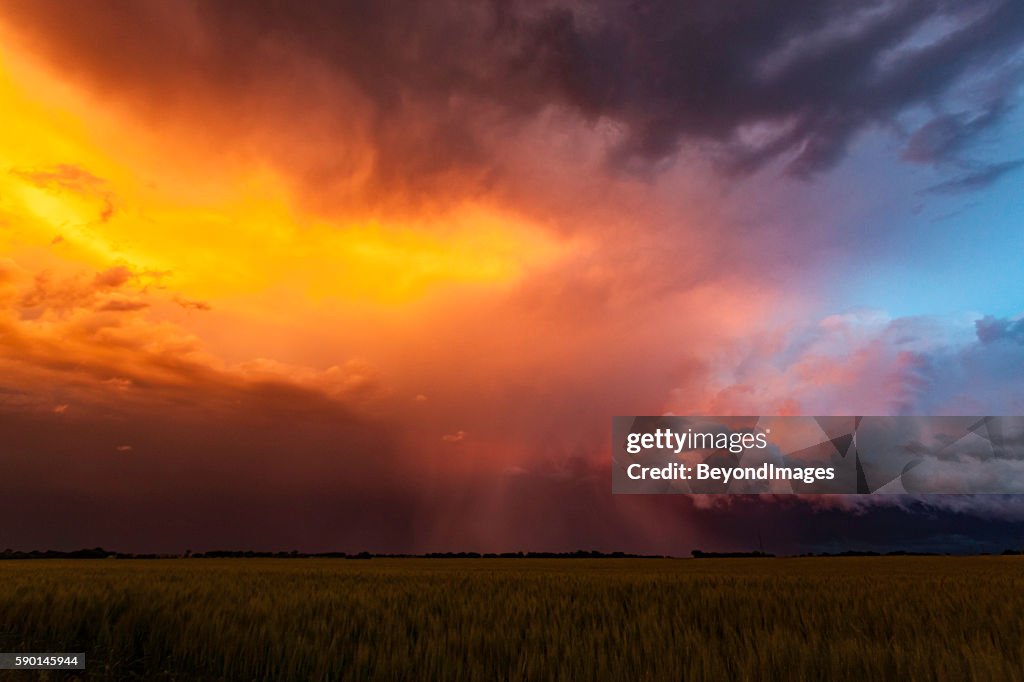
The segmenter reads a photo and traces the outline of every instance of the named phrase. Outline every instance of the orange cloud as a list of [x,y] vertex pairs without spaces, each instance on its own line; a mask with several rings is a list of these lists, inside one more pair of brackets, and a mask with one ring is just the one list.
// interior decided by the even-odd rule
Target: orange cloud
[[[465,533],[480,539],[523,498],[523,480],[584,478],[579,499],[595,501],[611,415],[662,411],[671,388],[703,376],[702,357],[764,319],[780,296],[774,287],[724,263],[711,209],[676,189],[609,177],[602,169],[602,141],[557,110],[531,126],[510,128],[470,103],[459,114],[491,134],[479,137],[416,115],[423,103],[375,128],[375,102],[328,93],[320,106],[299,112],[287,103],[289,88],[323,86],[317,66],[303,63],[299,86],[273,71],[250,90],[190,83],[187,70],[152,63],[154,82],[106,96],[107,78],[61,72],[13,38],[0,49],[0,160],[0,196],[0,297],[11,304],[0,313],[0,374],[18,391],[0,394],[0,409],[17,416],[26,452],[40,452],[60,441],[46,434],[59,414],[82,439],[82,459],[143,489],[153,477],[168,476],[165,495],[195,475],[253,505],[248,486],[277,501],[285,488],[344,498],[396,511],[405,525],[419,503],[436,508],[435,520],[460,512],[429,496],[495,475],[505,490]],[[189,50],[214,49],[183,13],[174,15]],[[505,169],[490,172],[477,142]],[[130,444],[132,457],[103,458]],[[426,483],[409,491],[401,475]],[[123,55],[100,70],[123,68]],[[534,474],[549,462],[553,474]]]

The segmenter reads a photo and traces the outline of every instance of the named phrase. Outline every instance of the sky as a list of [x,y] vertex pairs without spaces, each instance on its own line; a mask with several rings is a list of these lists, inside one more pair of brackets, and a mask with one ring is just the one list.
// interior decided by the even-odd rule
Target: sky
[[1013,0],[907,0],[734,2],[446,2],[77,2],[0,0],[0,494],[0,547],[172,552],[218,548],[403,552],[597,549],[682,554],[694,549],[744,549],[757,540],[780,552],[892,549],[995,551],[1024,542],[1024,500],[1011,496],[733,498],[613,496],[609,482],[612,415],[1024,415],[1024,111],[1024,5]]

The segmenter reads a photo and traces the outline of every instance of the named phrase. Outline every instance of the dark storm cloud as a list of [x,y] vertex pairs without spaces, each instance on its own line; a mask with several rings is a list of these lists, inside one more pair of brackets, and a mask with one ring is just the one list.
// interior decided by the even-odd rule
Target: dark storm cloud
[[938,163],[954,159],[976,138],[983,132],[1002,121],[1011,109],[1009,99],[1012,91],[1004,81],[1002,90],[991,101],[983,103],[979,111],[969,113],[941,114],[919,128],[910,136],[903,152],[903,158],[908,161],[926,164]]
[[[608,120],[622,131],[607,157],[622,169],[648,169],[671,157],[687,142],[713,143],[729,168],[743,173],[781,159],[799,177],[817,173],[841,159],[854,136],[868,126],[893,124],[896,116],[915,104],[935,105],[969,70],[997,74],[1024,39],[1024,4],[1011,0],[956,3],[939,0],[898,0],[851,5],[837,0],[713,2],[552,3],[362,2],[283,3],[263,1],[245,3],[5,2],[8,20],[60,68],[85,79],[106,95],[146,106],[152,115],[172,116],[199,101],[243,129],[267,102],[287,108],[300,132],[324,118],[358,122],[373,154],[370,190],[398,192],[444,191],[457,179],[463,192],[487,186],[501,170],[496,147],[517,122],[552,104],[570,108],[588,121]],[[913,134],[907,154],[917,160],[943,158],[1000,117],[997,108],[967,120],[943,117]],[[324,184],[357,171],[339,136],[322,140],[324,156],[303,170],[307,181]],[[323,68],[327,81],[310,81],[309,70]]]
[[987,344],[1002,340],[1007,340],[1024,346],[1024,319],[1011,320],[1006,318],[997,318],[993,316],[986,316],[974,322],[978,339],[983,344]]
[[926,191],[931,194],[955,194],[983,189],[992,185],[1009,175],[1024,167],[1024,159],[1011,161],[980,165],[955,178],[929,187]]
[[824,505],[818,498],[737,496],[727,503],[695,508],[692,513],[693,520],[711,540],[703,549],[718,550],[759,549],[780,554],[859,551],[888,552],[899,551],[962,554],[997,553],[1007,549],[1020,549],[1024,523],[1019,516],[1007,517],[987,513],[982,504],[965,511],[952,508],[942,499],[906,496],[892,497],[888,500],[873,499],[853,507],[858,502],[853,498],[835,498]]
[[[949,507],[943,498],[969,496],[895,497],[890,501],[864,506],[854,513],[837,498],[834,506],[824,506],[812,499],[790,498],[786,499],[748,496],[738,499],[724,508],[711,508],[702,513],[701,522],[723,528],[738,527],[742,518],[756,518],[758,522],[747,525],[748,547],[754,548],[758,529],[766,550],[781,553],[866,551],[888,552],[901,551],[967,554],[1020,549],[1024,523],[1019,516],[1010,518],[990,515],[976,508],[966,512]],[[989,496],[1003,500],[1007,496]]]

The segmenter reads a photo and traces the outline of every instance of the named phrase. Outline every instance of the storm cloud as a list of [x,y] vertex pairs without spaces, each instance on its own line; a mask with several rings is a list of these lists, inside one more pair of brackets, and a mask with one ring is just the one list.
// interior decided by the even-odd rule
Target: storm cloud
[[[1024,155],[1006,131],[1019,121],[1024,5],[1014,0],[932,0],[687,2],[274,2],[0,1],[0,458],[10,475],[0,485],[4,542],[21,548],[96,545],[143,552],[217,547],[416,551],[605,549],[685,554],[692,549],[749,549],[762,539],[772,552],[877,547],[990,551],[1019,532],[1022,513],[1013,498],[785,499],[622,498],[608,490],[609,420],[613,414],[998,414],[1024,411],[1022,330],[1007,283],[1019,265],[1018,199],[1006,190]],[[956,298],[956,319],[914,311]]]
[[655,173],[686,147],[709,148],[725,172],[746,173],[778,161],[793,175],[809,178],[839,162],[858,133],[873,127],[897,127],[900,114],[917,105],[941,106],[965,74],[984,70],[995,94],[981,112],[946,114],[908,133],[906,157],[915,161],[948,161],[971,138],[999,120],[1020,77],[1012,62],[1024,39],[1024,7],[1010,0],[959,3],[919,0],[862,3],[855,12],[840,1],[714,2],[489,3],[407,1],[282,4],[278,2],[170,2],[5,3],[5,18],[60,69],[155,120],[197,119],[227,135],[252,134],[249,144],[262,144],[255,120],[270,112],[274,130],[322,131],[312,146],[294,136],[274,153],[307,185],[364,198],[370,196],[421,202],[458,184],[464,193],[483,192],[503,179],[505,142],[545,108],[566,109],[604,138],[604,159],[612,170]]

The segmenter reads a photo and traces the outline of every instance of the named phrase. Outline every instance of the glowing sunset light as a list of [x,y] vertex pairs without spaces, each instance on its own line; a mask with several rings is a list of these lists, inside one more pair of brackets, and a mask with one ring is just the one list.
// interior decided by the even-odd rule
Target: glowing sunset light
[[485,5],[412,4],[398,13],[388,4],[161,2],[104,3],[0,0],[0,443],[0,461],[19,484],[0,490],[3,514],[21,520],[4,544],[95,546],[157,551],[210,544],[395,551],[597,549],[667,552],[713,537],[721,548],[743,545],[745,516],[795,513],[766,500],[709,522],[711,502],[614,497],[609,488],[611,416],[646,414],[1012,414],[1024,411],[1019,283],[1024,242],[1020,228],[1022,4],[1003,0],[963,13],[948,3],[893,2],[850,16],[828,2],[805,12],[757,2],[726,11],[711,3]]

